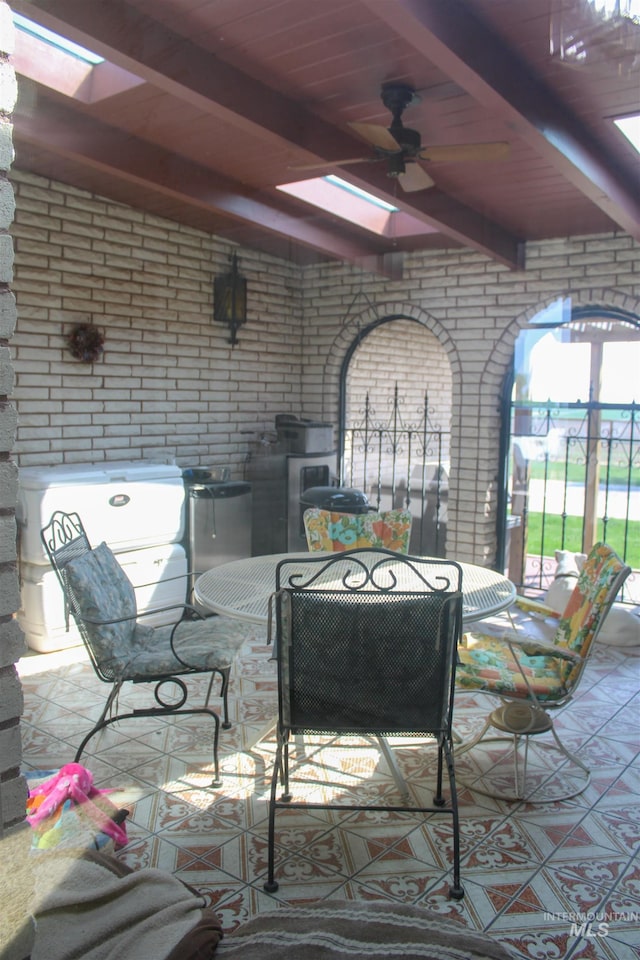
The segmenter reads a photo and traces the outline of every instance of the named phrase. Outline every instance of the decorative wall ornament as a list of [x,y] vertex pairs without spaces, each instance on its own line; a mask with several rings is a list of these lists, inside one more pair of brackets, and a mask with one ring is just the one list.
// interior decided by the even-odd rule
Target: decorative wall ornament
[[105,336],[99,328],[91,324],[77,324],[71,331],[67,337],[69,351],[73,357],[87,364],[95,363],[104,353]]

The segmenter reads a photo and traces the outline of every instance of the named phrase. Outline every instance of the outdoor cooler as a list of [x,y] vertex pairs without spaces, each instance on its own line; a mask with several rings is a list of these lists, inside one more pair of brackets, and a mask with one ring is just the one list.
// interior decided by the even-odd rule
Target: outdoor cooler
[[21,468],[17,509],[21,602],[18,618],[29,646],[39,652],[49,652],[80,644],[81,638],[72,620],[67,632],[62,591],[42,545],[40,531],[49,521],[54,510],[79,514],[92,545],[97,546],[103,539],[110,547],[135,587],[138,610],[151,614],[143,618],[146,625],[157,626],[174,621],[176,610],[160,613],[158,608],[185,603],[187,582],[187,558],[181,542],[184,529],[184,487],[180,468],[173,464],[140,460]]

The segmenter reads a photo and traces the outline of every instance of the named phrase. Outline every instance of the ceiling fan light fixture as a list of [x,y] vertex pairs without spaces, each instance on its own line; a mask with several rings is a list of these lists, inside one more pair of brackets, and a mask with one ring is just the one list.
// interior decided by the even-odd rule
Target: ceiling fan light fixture
[[626,18],[640,24],[640,0],[587,0],[588,4],[593,8],[594,12],[604,19]]
[[605,70],[614,67],[618,73],[630,73],[640,68],[640,0],[551,0],[550,13],[550,56],[569,66]]
[[408,104],[420,101],[420,97],[407,84],[385,84],[382,88],[383,105],[392,112],[392,121],[388,128],[379,125],[362,122],[350,122],[350,128],[373,147],[373,156],[330,161],[296,167],[300,170],[314,170],[360,163],[381,161],[385,163],[387,176],[396,180],[405,192],[414,192],[430,188],[436,184],[422,166],[421,162],[451,163],[491,161],[506,158],[510,152],[510,144],[505,141],[444,146],[423,146],[420,131],[404,126],[401,115]]
[[406,168],[404,155],[403,151],[396,154],[391,154],[388,158],[387,175],[390,177],[395,178],[400,176],[406,172]]

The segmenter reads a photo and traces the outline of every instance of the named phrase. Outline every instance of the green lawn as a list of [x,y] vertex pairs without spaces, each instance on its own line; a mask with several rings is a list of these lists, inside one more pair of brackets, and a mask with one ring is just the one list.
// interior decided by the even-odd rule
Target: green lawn
[[[541,461],[530,461],[531,479],[544,479],[546,474],[546,480],[565,480],[565,468],[567,482],[585,483],[585,464],[571,463],[565,466],[564,462],[556,461],[549,461],[547,465]],[[611,464],[608,477],[609,485],[621,485],[625,487],[629,485],[631,489],[640,487],[640,471],[638,467],[632,468],[630,474],[628,465]],[[606,483],[607,478],[605,467],[601,465],[600,476],[600,484]]]
[[[582,519],[571,515],[565,519],[564,542],[562,544],[562,518],[555,515],[546,514],[543,545],[541,541],[542,533],[542,513],[532,513],[528,514],[528,535],[527,552],[533,554],[543,554],[547,556],[553,556],[554,551],[561,548],[575,552],[582,552]],[[633,569],[640,569],[640,522],[630,522],[627,530],[626,561]],[[625,529],[624,521],[612,518],[607,525],[607,543],[623,557],[625,547],[624,541]],[[602,540],[602,522],[598,524],[598,537]]]

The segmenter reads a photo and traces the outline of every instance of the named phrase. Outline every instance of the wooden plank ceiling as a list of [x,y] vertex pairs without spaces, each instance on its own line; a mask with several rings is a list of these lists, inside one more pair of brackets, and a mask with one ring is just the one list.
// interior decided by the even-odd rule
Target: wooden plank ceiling
[[[337,258],[384,271],[398,251],[444,247],[470,247],[515,270],[523,266],[525,241],[618,230],[640,240],[640,160],[610,118],[640,111],[640,26],[630,25],[631,35],[606,46],[595,41],[573,62],[551,55],[550,36],[559,29],[555,8],[563,6],[562,36],[595,36],[588,0],[253,0],[13,0],[13,10],[99,53],[106,61],[93,69],[65,67],[55,53],[19,32],[14,60],[19,76],[19,102],[14,117],[17,166],[303,264]],[[419,162],[434,182],[430,188],[405,193],[372,146],[349,126],[354,122],[389,127],[392,117],[381,101],[381,86],[391,82],[409,85],[419,94],[405,109],[402,123],[420,132],[423,145],[438,147],[490,141],[508,142],[509,156],[497,161]],[[388,216],[380,234],[277,190],[277,186],[331,172],[395,205],[401,214]],[[334,165],[345,158],[363,158],[363,162]],[[626,51],[638,43],[635,61]]]

